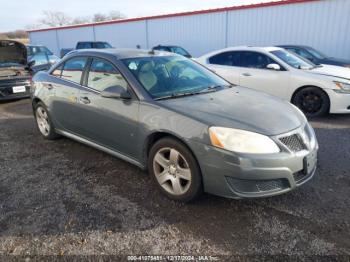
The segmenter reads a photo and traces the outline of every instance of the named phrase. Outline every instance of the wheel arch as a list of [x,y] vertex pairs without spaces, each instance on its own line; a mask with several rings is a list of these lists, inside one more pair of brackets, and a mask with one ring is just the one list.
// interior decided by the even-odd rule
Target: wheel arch
[[329,96],[321,87],[313,85],[306,85],[302,86],[296,89],[293,93],[291,97],[291,98],[290,102],[293,103],[293,101],[297,93],[302,90],[309,87],[317,88],[318,89],[326,95],[328,99],[329,104],[331,104],[331,102]]
[[200,170],[201,170],[198,160],[192,149],[189,145],[187,141],[184,139],[171,132],[167,131],[155,131],[147,136],[146,140],[144,144],[143,153],[144,163],[146,163],[146,167],[147,167],[148,159],[150,151],[153,145],[162,138],[169,137],[174,139],[186,146],[187,148],[192,154],[195,159]]
[[35,107],[39,102],[43,103],[42,100],[36,97],[35,96],[32,100],[32,105],[33,111],[34,113]]

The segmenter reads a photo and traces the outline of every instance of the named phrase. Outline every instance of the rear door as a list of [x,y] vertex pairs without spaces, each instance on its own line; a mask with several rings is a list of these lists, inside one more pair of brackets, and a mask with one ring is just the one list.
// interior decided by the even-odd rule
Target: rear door
[[[99,144],[103,146],[119,152],[130,157],[136,157],[136,143],[139,129],[138,124],[139,101],[130,89],[127,82],[112,62],[99,58],[93,58],[84,82],[84,87],[79,94],[80,113],[79,124],[81,127],[79,133],[91,141]],[[101,92],[106,88],[119,85],[129,91],[132,95],[132,99],[127,100],[112,98],[106,98],[101,96]]]
[[85,57],[75,57],[68,60],[62,65],[53,71],[52,74],[53,81],[43,84],[47,93],[46,97],[50,100],[45,104],[50,104],[50,112],[57,128],[76,134],[79,134],[79,109],[78,100],[79,90],[81,87],[82,78],[88,59]]
[[239,78],[240,68],[236,66],[236,61],[239,60],[239,52],[229,51],[230,52],[225,52],[218,54],[215,55],[209,58],[208,63],[209,61],[209,65],[207,65],[210,69],[224,78],[231,83],[237,85],[239,85]]
[[[268,93],[272,95],[280,97],[285,99],[289,99],[287,96],[287,91],[289,86],[290,76],[290,72],[286,70],[277,62],[270,57],[265,54],[259,52],[249,51],[241,51],[240,54],[239,59],[240,73],[239,71],[240,85],[242,86],[254,89]],[[267,64],[279,64],[281,68],[279,71],[267,69]]]

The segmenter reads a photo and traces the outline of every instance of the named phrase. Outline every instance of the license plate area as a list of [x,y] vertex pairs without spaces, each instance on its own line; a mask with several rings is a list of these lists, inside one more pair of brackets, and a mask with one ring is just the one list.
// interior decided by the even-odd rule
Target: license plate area
[[317,152],[315,151],[313,152],[312,152],[304,158],[304,173],[307,175],[311,173],[314,169],[317,163]]
[[13,88],[12,86],[12,91],[14,94],[17,93],[21,93],[26,92],[26,86],[14,86]]

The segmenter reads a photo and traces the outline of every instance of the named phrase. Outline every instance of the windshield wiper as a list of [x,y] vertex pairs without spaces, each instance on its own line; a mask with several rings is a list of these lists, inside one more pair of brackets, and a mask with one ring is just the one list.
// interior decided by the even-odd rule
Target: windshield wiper
[[230,88],[234,86],[232,85],[212,85],[198,92],[201,93],[209,91],[216,90],[222,87],[226,87]]
[[186,96],[193,95],[197,93],[191,92],[184,92],[182,93],[173,93],[169,95],[156,98],[153,100],[158,100],[169,99],[181,97]]
[[186,96],[194,95],[198,94],[214,92],[217,91],[218,88],[226,86],[230,88],[233,86],[231,85],[213,85],[198,91],[186,92],[173,93],[169,95],[153,99],[155,100],[159,100],[176,98]]

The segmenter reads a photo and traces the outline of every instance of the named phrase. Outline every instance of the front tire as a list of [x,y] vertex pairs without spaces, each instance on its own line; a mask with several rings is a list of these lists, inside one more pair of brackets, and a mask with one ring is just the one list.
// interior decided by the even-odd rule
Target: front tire
[[56,139],[60,136],[56,133],[55,134],[55,129],[50,118],[48,111],[45,105],[41,102],[38,102],[34,107],[35,113],[35,117],[38,129],[40,133],[45,139],[52,140]]
[[330,102],[328,96],[324,91],[319,88],[315,87],[306,87],[297,92],[294,97],[292,101],[292,103],[298,107],[307,117],[317,117],[322,116],[328,113],[329,111],[330,106]]
[[202,193],[202,179],[199,167],[195,158],[189,149],[182,143],[170,137],[168,138],[164,138],[156,142],[152,147],[149,154],[148,165],[149,172],[161,191],[163,193],[169,198],[175,200],[185,202],[189,202],[199,197]]

